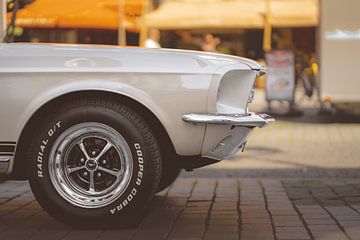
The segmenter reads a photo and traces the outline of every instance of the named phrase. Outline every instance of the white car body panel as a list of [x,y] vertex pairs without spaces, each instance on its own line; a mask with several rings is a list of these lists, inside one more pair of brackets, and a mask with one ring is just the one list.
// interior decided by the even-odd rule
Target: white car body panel
[[[0,142],[17,142],[26,124],[34,113],[43,105],[55,98],[73,92],[91,90],[97,90],[111,92],[123,95],[133,99],[148,108],[160,121],[169,135],[177,154],[186,156],[195,155],[206,155],[203,151],[211,146],[203,146],[206,126],[190,124],[183,121],[182,116],[189,113],[242,114],[247,112],[247,99],[257,74],[262,66],[251,60],[231,56],[190,51],[145,49],[137,48],[124,48],[100,46],[61,45],[41,44],[0,44],[0,116],[1,120],[0,129]],[[250,80],[242,81],[234,87],[237,91],[229,93],[230,98],[224,100],[225,104],[218,104],[218,95],[228,96],[219,90],[223,76],[231,70],[240,71],[242,76]],[[228,102],[234,102],[239,105],[234,107]],[[243,100],[236,103],[237,96]],[[227,86],[227,92],[232,90]]]

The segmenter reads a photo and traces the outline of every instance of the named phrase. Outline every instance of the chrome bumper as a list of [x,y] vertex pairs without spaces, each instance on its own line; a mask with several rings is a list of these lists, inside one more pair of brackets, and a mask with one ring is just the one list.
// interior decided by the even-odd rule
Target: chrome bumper
[[264,127],[270,123],[274,122],[276,120],[270,116],[266,114],[256,114],[252,113],[248,115],[218,115],[212,114],[214,115],[204,114],[198,114],[190,113],[192,114],[187,114],[182,117],[185,122],[197,123],[208,124],[213,124],[232,125],[248,127]]
[[198,114],[188,114],[183,116],[183,121],[195,124],[207,124],[201,155],[212,159],[221,160],[235,155],[238,150],[245,145],[247,139],[254,127],[264,127],[270,123],[275,121],[272,117],[266,114],[256,114],[252,113],[248,115],[220,115]]

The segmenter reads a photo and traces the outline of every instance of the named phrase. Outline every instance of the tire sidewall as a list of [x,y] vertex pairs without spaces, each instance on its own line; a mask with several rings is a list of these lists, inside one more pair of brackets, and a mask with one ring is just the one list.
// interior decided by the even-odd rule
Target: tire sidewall
[[[135,213],[140,211],[142,207],[152,194],[152,190],[151,183],[154,179],[151,163],[151,154],[148,148],[148,143],[139,130],[139,121],[136,119],[131,119],[131,115],[125,116],[117,111],[102,107],[82,106],[77,106],[57,114],[53,114],[42,121],[41,127],[34,131],[38,132],[32,144],[32,157],[27,168],[32,188],[36,197],[40,203],[51,215],[64,221],[88,221],[90,220],[103,221],[113,217],[124,215],[136,217]],[[104,124],[114,129],[120,133],[129,145],[132,154],[133,162],[133,170],[131,178],[127,187],[123,193],[113,202],[107,206],[94,209],[82,208],[73,205],[61,197],[53,185],[49,175],[49,158],[52,147],[59,136],[67,129],[77,124],[86,122],[96,122]]]

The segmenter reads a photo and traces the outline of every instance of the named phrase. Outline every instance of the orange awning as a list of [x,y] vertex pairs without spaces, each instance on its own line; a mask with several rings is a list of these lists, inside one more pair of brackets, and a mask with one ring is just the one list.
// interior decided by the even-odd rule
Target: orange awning
[[[157,9],[147,15],[146,20],[147,27],[152,27],[160,29],[244,29],[263,28],[265,24],[264,18],[266,9],[265,4],[266,0],[167,0]],[[270,13],[271,17],[270,24],[274,27],[312,27],[318,25],[318,0],[270,0]]]
[[[18,11],[17,14],[16,25],[18,26],[32,28],[75,28],[98,29],[106,29],[117,30],[119,23],[119,0],[63,0],[59,1],[53,0],[36,0],[35,2]],[[136,23],[141,14],[143,4],[145,0],[124,0],[125,4],[126,21],[125,24],[126,28],[131,31],[138,31],[138,27]],[[8,16],[9,19],[10,14]]]

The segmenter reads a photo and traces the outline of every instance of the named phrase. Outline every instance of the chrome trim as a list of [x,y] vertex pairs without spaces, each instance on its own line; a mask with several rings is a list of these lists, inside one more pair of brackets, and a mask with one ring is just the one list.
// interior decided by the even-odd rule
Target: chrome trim
[[6,151],[8,152],[0,152],[0,155],[14,155],[14,152],[10,152]]
[[8,169],[9,169],[10,161],[11,157],[9,156],[0,156],[0,173],[7,173]]
[[16,143],[14,142],[0,142],[0,156],[13,156],[15,153]]
[[261,68],[260,68],[258,73],[258,77],[265,75],[267,71],[265,66],[261,66]]
[[248,105],[250,103],[254,100],[255,90],[255,84],[251,90],[250,94],[248,98]]
[[266,114],[256,114],[252,113],[248,115],[224,115],[198,114],[190,113],[192,114],[187,114],[183,116],[183,120],[186,122],[205,124],[220,124],[233,125],[249,127],[264,127],[270,123],[274,122],[276,120],[270,116]]
[[10,157],[8,156],[0,156],[0,162],[9,162],[10,161]]
[[48,166],[49,170],[50,179],[55,189],[61,197],[73,205],[84,208],[99,208],[107,206],[117,200],[124,192],[128,186],[132,177],[133,167],[133,156],[129,145],[122,135],[112,128],[106,125],[95,122],[85,122],[73,126],[65,130],[57,139],[51,149]]
[[10,141],[0,141],[0,145],[16,145],[16,142]]

